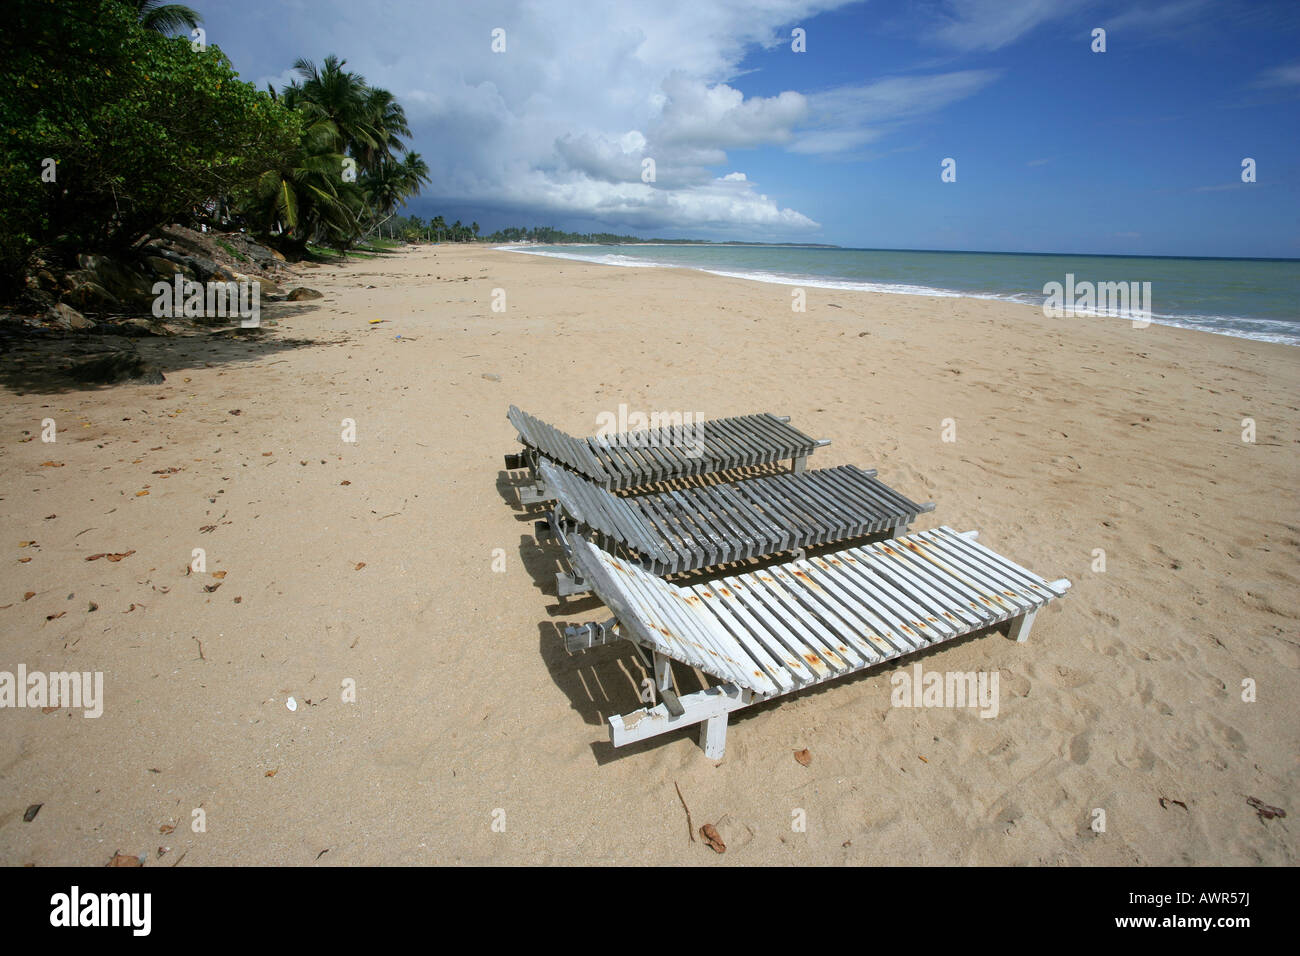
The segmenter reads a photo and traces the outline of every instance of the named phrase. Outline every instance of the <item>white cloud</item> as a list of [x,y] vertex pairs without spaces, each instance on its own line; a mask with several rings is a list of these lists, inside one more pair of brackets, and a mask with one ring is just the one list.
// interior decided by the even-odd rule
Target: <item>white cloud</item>
[[1265,72],[1254,85],[1261,87],[1296,86],[1300,84],[1300,62],[1279,66]]
[[662,83],[666,99],[654,133],[656,141],[670,147],[681,145],[718,148],[741,148],[788,142],[792,135],[791,128],[806,117],[808,109],[806,97],[792,90],[773,97],[744,97],[742,93],[725,84],[709,85],[702,81],[689,78],[682,71],[675,71]]
[[1116,16],[1107,18],[1100,24],[1108,29],[1163,31],[1186,25],[1209,6],[1210,0],[1171,0],[1171,2],[1129,6]]
[[936,40],[955,49],[970,51],[993,51],[1010,44],[1043,24],[1071,13],[1082,5],[1083,0],[948,0],[938,17],[941,24],[934,34]]
[[900,125],[940,110],[977,92],[997,78],[999,72],[988,70],[969,70],[942,74],[887,77],[863,85],[845,86],[809,95],[809,128],[789,147],[792,151],[802,153],[836,153],[856,148],[879,138]]
[[[212,11],[209,36],[218,38],[238,28],[242,47],[259,51],[253,75],[281,87],[290,78],[289,61],[301,55],[319,62],[330,52],[347,58],[347,68],[392,91],[406,108],[413,134],[408,142],[429,164],[432,181],[423,194],[436,202],[514,208],[533,222],[532,213],[585,217],[611,226],[692,230],[747,226],[781,233],[818,228],[813,220],[764,193],[744,172],[740,150],[778,145],[799,153],[843,153],[976,91],[995,74],[979,71],[893,78],[811,94],[790,90],[748,98],[734,84],[745,54],[756,46],[788,42],[790,29],[848,0],[657,0],[652,6],[579,0],[541,4],[528,0],[481,0],[475,3],[389,3],[384,16],[352,0],[315,0],[309,16],[295,17],[291,45],[272,12],[255,6],[227,24],[225,10]],[[505,29],[506,52],[491,52],[494,28]],[[654,160],[654,181],[641,180],[647,158]]]

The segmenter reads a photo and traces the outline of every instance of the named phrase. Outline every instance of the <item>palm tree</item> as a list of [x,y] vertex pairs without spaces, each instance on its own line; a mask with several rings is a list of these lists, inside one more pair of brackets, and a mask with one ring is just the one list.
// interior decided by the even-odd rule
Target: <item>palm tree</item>
[[168,35],[175,33],[183,28],[188,31],[197,27],[202,22],[199,14],[191,8],[182,4],[163,3],[158,0],[121,0],[126,4],[135,8],[140,25],[147,29]]
[[364,170],[375,170],[384,160],[394,159],[396,154],[406,151],[406,146],[399,137],[411,135],[403,109],[389,91],[377,88],[366,88],[361,135],[349,143],[349,150]]
[[346,62],[333,55],[325,57],[323,68],[318,68],[313,61],[303,58],[297,60],[293,67],[302,80],[294,80],[283,90],[283,100],[289,108],[301,110],[310,119],[324,118],[334,125],[335,133],[335,151],[342,153],[351,146],[371,141],[367,101],[368,89],[362,76],[344,69]]
[[410,151],[398,165],[403,189],[403,197],[418,195],[422,186],[427,185],[430,181],[428,165],[418,153]]
[[299,148],[276,168],[263,173],[255,185],[252,215],[265,233],[271,233],[277,225],[289,244],[301,249],[322,230],[344,241],[358,232],[356,213],[357,198],[355,186],[342,182],[339,173],[344,158],[333,150],[338,131],[326,118],[318,117],[304,129]]
[[480,226],[476,221],[472,222],[470,228],[474,235],[476,240],[480,231]]

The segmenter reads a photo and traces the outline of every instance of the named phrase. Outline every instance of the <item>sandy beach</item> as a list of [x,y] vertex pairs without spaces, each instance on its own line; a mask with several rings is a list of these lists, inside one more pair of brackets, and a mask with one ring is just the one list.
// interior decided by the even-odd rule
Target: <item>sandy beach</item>
[[[0,864],[101,865],[117,852],[149,855],[148,866],[220,864],[1296,864],[1293,796],[1300,784],[1300,591],[1297,587],[1300,349],[1116,319],[1046,319],[1038,308],[994,301],[807,289],[807,313],[791,312],[791,288],[676,269],[614,268],[466,246],[433,246],[298,272],[324,299],[263,307],[276,324],[257,340],[152,339],[140,347],[166,374],[166,384],[56,390],[9,376],[0,408],[3,550],[0,574],[0,670],[103,672],[103,716],[17,707],[0,712]],[[595,433],[600,412],[678,410],[713,418],[769,410],[830,444],[809,465],[860,464],[913,500],[938,502],[915,526],[979,529],[981,542],[1073,590],[1040,614],[1027,644],[994,632],[924,656],[926,669],[998,672],[1002,701],[993,720],[968,709],[890,707],[890,675],[910,659],[738,713],[721,763],[707,760],[688,731],[614,750],[604,721],[637,708],[642,667],[626,642],[569,657],[558,629],[609,616],[597,600],[556,600],[557,546],[537,541],[501,457],[520,448],[505,413],[512,403],[577,436]],[[728,845],[723,856],[690,839],[678,787],[696,828],[714,822]],[[1293,815],[1264,821],[1250,797]],[[54,419],[57,441],[42,441],[43,419]]]

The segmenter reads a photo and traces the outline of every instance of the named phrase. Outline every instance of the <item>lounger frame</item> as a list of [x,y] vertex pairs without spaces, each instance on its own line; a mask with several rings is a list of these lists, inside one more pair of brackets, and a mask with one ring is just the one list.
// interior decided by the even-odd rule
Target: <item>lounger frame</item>
[[[875,472],[849,465],[753,478],[745,481],[649,493],[635,497],[619,497],[576,474],[541,460],[538,474],[557,499],[544,528],[567,549],[567,536],[575,530],[612,553],[623,553],[651,573],[666,575],[789,552],[802,555],[805,548],[881,534],[897,537],[921,514],[934,510],[934,503],[917,504],[878,480]],[[557,574],[557,593],[563,598],[590,590],[586,582],[576,571]]]
[[[572,654],[622,638],[631,641],[653,672],[661,703],[609,719],[610,742],[621,746],[701,723],[700,744],[707,756],[718,759],[724,754],[728,714],[738,709],[852,673],[1008,621],[1012,639],[1026,641],[1038,610],[1070,589],[1069,580],[1049,582],[976,542],[977,532],[957,533],[946,527],[680,588],[600,549],[576,534],[568,536],[575,563],[616,617],[605,622],[566,628],[565,645]],[[718,679],[720,683],[689,695],[676,695],[671,672],[672,659]]]
[[528,468],[533,485],[520,489],[521,502],[525,505],[554,499],[537,470],[543,458],[578,473],[609,490],[632,489],[659,482],[741,468],[770,465],[789,459],[792,471],[802,472],[813,449],[830,444],[829,439],[815,440],[789,425],[789,418],[766,413],[705,421],[691,426],[672,426],[606,436],[575,438],[512,405],[507,412],[525,451],[504,456],[507,470]]

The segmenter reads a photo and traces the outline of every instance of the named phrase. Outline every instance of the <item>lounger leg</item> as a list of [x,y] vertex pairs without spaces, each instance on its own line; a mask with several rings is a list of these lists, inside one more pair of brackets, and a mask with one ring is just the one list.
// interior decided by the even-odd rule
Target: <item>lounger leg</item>
[[699,743],[706,756],[711,759],[722,759],[724,755],[728,720],[728,714],[724,712],[710,717],[701,722]]
[[543,502],[550,500],[552,496],[547,493],[545,486],[540,477],[536,477],[532,486],[524,486],[519,489],[520,501],[522,505],[528,505]]
[[1028,639],[1037,610],[1036,609],[1020,616],[1014,620],[1009,632],[1009,636],[1018,642],[1023,643]]
[[792,473],[802,473],[806,470],[807,456],[803,455],[794,458],[792,462]]
[[907,532],[907,526],[906,522],[900,522],[894,526],[891,536],[894,540],[901,537]]
[[655,652],[653,658],[653,667],[656,687],[660,697],[669,713],[674,716],[682,716],[685,712],[676,691],[673,681],[671,669],[671,658]]

